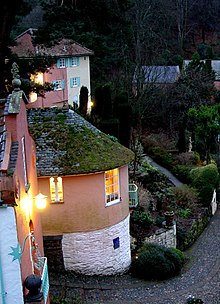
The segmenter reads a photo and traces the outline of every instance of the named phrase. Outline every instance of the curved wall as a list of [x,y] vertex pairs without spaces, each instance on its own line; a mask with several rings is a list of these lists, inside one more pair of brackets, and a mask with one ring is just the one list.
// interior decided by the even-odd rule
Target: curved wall
[[111,275],[123,273],[129,268],[131,261],[130,243],[129,224],[129,216],[124,220],[117,224],[107,228],[91,232],[79,233],[74,233],[64,234],[62,242],[63,254],[65,269],[88,275]]
[[[119,168],[120,190],[121,201],[111,206],[106,206],[105,201],[105,189],[104,172],[93,174],[63,177],[63,189],[64,199],[63,203],[51,203],[48,201],[47,207],[42,211],[41,215],[43,231],[43,236],[62,235],[65,233],[88,232],[103,229],[119,223],[127,217],[129,213],[128,173],[127,165]],[[49,185],[49,178],[39,178],[39,191],[50,198]]]

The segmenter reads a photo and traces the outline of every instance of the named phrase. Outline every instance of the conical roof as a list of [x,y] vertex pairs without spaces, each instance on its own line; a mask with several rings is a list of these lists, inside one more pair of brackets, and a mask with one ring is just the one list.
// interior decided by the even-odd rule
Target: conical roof
[[37,167],[38,176],[67,175],[85,174],[103,171],[122,166],[131,162],[134,157],[134,153],[116,141],[114,141],[107,135],[99,130],[86,120],[72,110],[61,108],[45,108],[41,109],[29,109],[27,112],[29,129],[36,143]]

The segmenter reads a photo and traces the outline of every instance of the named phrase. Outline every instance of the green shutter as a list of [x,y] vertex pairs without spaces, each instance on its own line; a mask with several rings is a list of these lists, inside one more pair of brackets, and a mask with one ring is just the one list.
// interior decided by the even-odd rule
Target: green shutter
[[65,58],[65,66],[68,67],[68,58]]
[[77,85],[80,86],[80,77],[77,77]]
[[65,85],[65,80],[62,80],[62,88],[64,91]]
[[54,90],[56,90],[56,81],[53,81]]
[[76,58],[77,62],[77,66],[79,66],[79,57]]
[[58,59],[57,62],[57,68],[60,68],[60,59]]
[[73,88],[73,78],[70,78],[70,87]]

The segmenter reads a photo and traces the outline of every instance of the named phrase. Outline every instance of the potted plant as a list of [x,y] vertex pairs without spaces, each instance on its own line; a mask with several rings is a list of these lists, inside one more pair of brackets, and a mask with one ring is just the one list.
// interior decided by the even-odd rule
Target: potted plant
[[174,212],[172,211],[166,211],[165,213],[164,211],[165,220],[166,224],[165,222],[166,226],[173,226],[174,214]]

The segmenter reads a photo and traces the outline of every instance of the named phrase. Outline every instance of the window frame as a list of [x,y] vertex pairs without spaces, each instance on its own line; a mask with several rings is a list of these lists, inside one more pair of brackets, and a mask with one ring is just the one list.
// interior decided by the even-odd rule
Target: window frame
[[[120,202],[121,202],[120,193],[120,183],[119,168],[115,168],[107,171],[106,170],[104,174],[105,192],[105,203],[106,207],[116,204]],[[116,186],[116,190],[108,193],[107,187],[108,189],[113,188],[113,190]],[[107,185],[107,181],[109,181],[112,180],[112,182]],[[106,175],[110,173],[111,175],[108,176]],[[108,201],[108,198],[110,198],[110,201]],[[118,172],[117,173],[117,174],[114,173]]]
[[56,79],[58,80],[54,80],[53,85],[54,83],[54,91],[59,91],[64,90],[64,80],[60,79]]
[[66,68],[66,58],[62,57],[59,59],[59,68]]
[[77,57],[71,57],[70,60],[70,66],[73,67],[79,66],[79,58]]
[[30,183],[29,185],[28,178],[27,162],[26,159],[26,148],[25,139],[24,135],[21,139],[21,143],[22,155],[23,167],[24,179],[25,191],[27,192],[29,189]]
[[[64,200],[63,195],[63,181],[62,177],[58,176],[53,176],[49,178],[50,196],[50,200],[52,204],[56,204],[63,203]],[[58,181],[56,182],[55,183],[55,178]]]
[[75,88],[80,86],[80,77],[76,76],[78,77],[71,77],[70,80],[70,88]]

